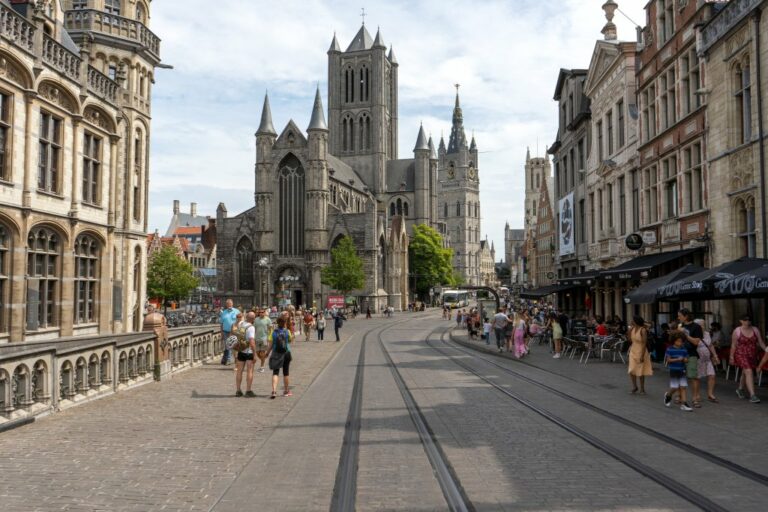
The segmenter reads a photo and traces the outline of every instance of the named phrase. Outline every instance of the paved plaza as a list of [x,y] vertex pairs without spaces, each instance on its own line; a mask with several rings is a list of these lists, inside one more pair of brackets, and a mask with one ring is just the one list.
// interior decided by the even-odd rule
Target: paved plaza
[[270,374],[256,374],[256,399],[234,398],[232,367],[210,364],[176,375],[171,381],[153,383],[55,414],[0,435],[0,511],[55,511],[244,510],[331,511],[361,348],[365,349],[354,499],[355,510],[448,511],[446,494],[395,379],[398,371],[469,510],[696,510],[702,508],[596,448],[493,387],[493,383],[585,431],[720,507],[711,510],[764,510],[765,485],[609,419],[522,379],[526,377],[694,446],[758,474],[764,474],[766,405],[755,406],[736,399],[732,383],[719,385],[720,402],[690,413],[663,407],[661,397],[667,379],[662,368],[649,380],[647,396],[629,396],[625,365],[603,361],[552,360],[546,346],[536,346],[524,364],[499,355],[431,312],[397,314],[394,319],[351,320],[344,326],[344,342],[294,343],[295,362],[292,366],[294,397],[269,400]]

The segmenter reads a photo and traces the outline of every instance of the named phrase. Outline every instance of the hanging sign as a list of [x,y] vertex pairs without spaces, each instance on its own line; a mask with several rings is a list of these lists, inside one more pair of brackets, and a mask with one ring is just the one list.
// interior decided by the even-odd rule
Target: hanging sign
[[634,251],[640,250],[643,246],[644,242],[642,236],[636,233],[628,235],[625,242],[627,249]]

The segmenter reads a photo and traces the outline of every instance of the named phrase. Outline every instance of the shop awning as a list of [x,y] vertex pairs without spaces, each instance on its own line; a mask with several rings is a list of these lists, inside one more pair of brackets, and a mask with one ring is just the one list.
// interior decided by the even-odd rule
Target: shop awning
[[596,270],[591,270],[578,275],[558,280],[558,284],[561,285],[577,287],[586,286],[590,286],[594,284],[595,280],[598,276],[600,271]]
[[714,283],[714,299],[720,299],[743,298],[763,298],[768,297],[768,266],[762,266],[758,268],[729,278],[723,279]]
[[706,270],[702,267],[697,265],[689,264],[684,267],[658,278],[651,280],[628,293],[624,299],[627,304],[652,304],[658,300],[658,289],[676,280],[679,280]]
[[681,279],[673,281],[660,288],[658,295],[661,300],[704,300],[713,298],[715,283],[758,269],[768,264],[768,259],[743,257],[738,259]]
[[570,289],[573,287],[569,286],[555,284],[551,285],[542,287],[535,289],[522,291],[520,294],[520,298],[535,299],[540,299],[549,295]]
[[653,269],[664,264],[689,255],[701,250],[701,248],[689,249],[650,254],[637,257],[622,264],[612,268],[600,271],[599,278],[610,281],[637,280],[648,277]]

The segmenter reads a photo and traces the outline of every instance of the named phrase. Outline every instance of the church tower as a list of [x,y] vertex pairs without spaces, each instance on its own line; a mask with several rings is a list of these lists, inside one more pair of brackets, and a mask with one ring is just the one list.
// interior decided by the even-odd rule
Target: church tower
[[457,91],[453,116],[451,133],[447,149],[441,139],[439,151],[439,176],[442,206],[441,216],[451,240],[451,247],[454,251],[454,267],[463,277],[467,285],[480,285],[481,246],[480,242],[481,223],[480,212],[478,162],[478,151],[474,135],[468,144],[463,122],[463,117],[457,85]]
[[373,39],[364,24],[348,47],[343,53],[335,35],[328,53],[329,150],[331,154],[340,158],[355,169],[376,195],[386,192],[386,161],[397,159],[398,150],[397,145],[398,136],[397,87],[398,64],[392,49],[388,53],[380,30]]
[[539,205],[537,202],[546,179],[549,190],[552,189],[551,167],[548,158],[544,157],[531,157],[529,148],[526,153],[525,174],[525,231],[528,232],[537,225],[537,212]]

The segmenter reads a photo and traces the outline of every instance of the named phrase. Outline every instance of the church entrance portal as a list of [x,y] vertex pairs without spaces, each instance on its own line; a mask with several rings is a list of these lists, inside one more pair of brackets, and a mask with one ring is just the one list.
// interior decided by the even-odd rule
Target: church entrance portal
[[294,290],[293,295],[293,304],[297,307],[302,306],[303,304],[303,294],[302,290]]

